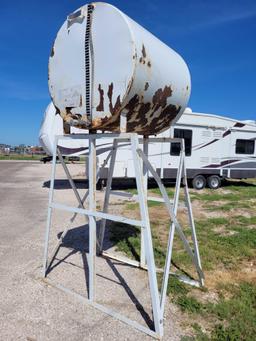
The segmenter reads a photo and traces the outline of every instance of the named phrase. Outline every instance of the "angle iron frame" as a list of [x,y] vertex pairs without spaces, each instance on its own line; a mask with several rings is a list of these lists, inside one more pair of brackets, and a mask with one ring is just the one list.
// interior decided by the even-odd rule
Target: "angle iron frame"
[[[89,272],[89,286],[88,299],[66,288],[47,279],[47,283],[72,295],[82,301],[90,304],[96,308],[155,338],[163,338],[163,326],[164,312],[172,255],[174,235],[176,230],[182,241],[185,249],[191,258],[198,274],[198,282],[181,276],[179,279],[189,284],[200,286],[204,286],[204,275],[202,270],[196,233],[188,187],[185,160],[185,148],[183,139],[151,137],[139,138],[137,133],[102,133],[100,134],[75,134],[60,136],[56,136],[53,155],[46,230],[43,265],[43,276],[46,277],[49,269],[72,223],[78,214],[84,215],[89,221],[89,252],[88,256]],[[148,271],[151,301],[155,331],[154,331],[96,302],[95,287],[95,260],[97,247],[102,256],[111,258],[127,264],[139,267]],[[137,220],[115,215],[108,213],[109,202],[117,149],[120,142],[130,142],[134,165],[141,219]],[[163,270],[163,278],[161,292],[159,293],[157,281],[157,272],[159,272],[155,265],[154,255],[147,200],[155,199],[147,196],[147,190],[148,172],[152,175],[157,183],[162,195],[162,199],[168,211],[171,221],[168,239],[165,266]],[[103,251],[103,245],[106,220],[121,222],[141,228],[141,248],[140,263],[115,256]],[[173,204],[171,203],[161,179],[148,160],[148,142],[179,142],[181,146]],[[89,188],[81,199],[80,196],[59,149],[58,142],[64,140],[87,139],[89,143]],[[106,166],[110,159],[110,163],[103,207],[103,211],[96,211],[96,184],[99,177],[99,169],[97,172],[96,147],[96,141],[103,138],[113,138],[113,147],[105,161],[102,167]],[[58,203],[53,200],[57,154],[59,159],[78,202],[78,207],[72,207]],[[49,236],[53,209],[68,211],[74,213],[54,248],[49,258],[48,256]],[[194,252],[191,248],[183,232],[177,217],[181,181],[183,184],[186,204],[191,231]],[[96,233],[96,219],[101,219],[100,234],[98,241]],[[89,198],[89,208],[85,209],[84,204]],[[143,150],[138,146],[143,142]],[[158,197],[154,201],[159,201]]]

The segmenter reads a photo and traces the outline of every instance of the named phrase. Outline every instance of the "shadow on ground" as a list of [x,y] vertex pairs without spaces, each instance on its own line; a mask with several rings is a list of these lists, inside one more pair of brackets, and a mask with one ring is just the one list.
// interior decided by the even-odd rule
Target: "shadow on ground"
[[[136,189],[136,183],[135,179],[113,179],[112,186],[111,186],[113,190],[121,190]],[[224,187],[234,186],[241,187],[256,187],[256,185],[252,183],[246,182],[242,180],[223,180],[221,186]],[[56,179],[54,182],[54,189],[59,190],[70,189],[71,187],[69,181],[66,179]],[[79,189],[88,189],[89,183],[88,179],[75,179],[73,180],[78,190]],[[164,180],[163,182],[166,187],[175,188],[175,180]],[[157,183],[151,178],[148,183],[148,188],[151,189],[158,188]],[[99,190],[106,186],[106,181],[104,180],[102,181],[98,181],[97,185],[97,189]],[[50,188],[50,180],[43,182],[43,188]],[[192,188],[191,182],[189,180],[189,187]]]
[[[80,253],[82,258],[83,263],[83,267],[85,279],[87,290],[89,293],[89,268],[87,259],[89,251],[89,230],[88,223],[71,229],[67,232],[60,245],[60,248],[64,248],[68,250],[67,254],[61,258],[59,255],[59,251],[58,249],[48,268],[47,275],[49,275],[55,268],[59,266],[64,262],[68,263],[73,266],[79,266],[69,261],[69,258],[76,253]],[[95,274],[98,276],[118,284],[122,286],[129,297],[149,328],[153,329],[154,325],[153,320],[145,310],[140,302],[118,269],[117,265],[120,265],[120,262],[110,259],[106,257],[102,256],[106,261],[106,263],[109,267],[115,276],[116,281],[101,274]],[[108,223],[106,226],[104,242],[103,249],[105,251],[112,247],[117,240],[112,241],[110,237],[111,234]],[[60,241],[63,232],[57,233],[57,237]],[[99,233],[100,224],[97,223],[97,236]],[[131,229],[131,234],[135,232]],[[119,238],[123,238],[122,233]],[[137,259],[139,256],[137,253],[136,255]],[[127,236],[123,237],[127,239]]]

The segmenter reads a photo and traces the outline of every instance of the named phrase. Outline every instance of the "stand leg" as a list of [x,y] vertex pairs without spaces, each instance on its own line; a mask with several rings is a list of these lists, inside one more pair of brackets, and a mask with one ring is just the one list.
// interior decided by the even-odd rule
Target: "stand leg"
[[[141,267],[145,267],[146,266],[145,249],[144,244],[145,246],[144,238],[145,240],[144,234],[144,230],[142,227],[141,232],[141,242],[140,261],[140,265]],[[141,161],[143,170],[143,174],[144,180],[143,178],[144,190],[145,195],[147,198],[148,184],[148,171],[146,166],[143,162],[141,159]],[[144,137],[143,140],[143,151],[146,157],[148,157],[148,137]]]
[[53,200],[54,184],[56,169],[56,163],[57,143],[57,138],[55,138],[53,156],[52,163],[51,178],[49,196],[48,211],[47,216],[47,220],[45,236],[44,256],[43,265],[43,275],[45,278],[47,274],[48,262],[48,255],[49,237],[51,222],[52,213],[52,209],[51,205]]
[[[109,200],[112,182],[113,175],[115,162],[117,150],[117,142],[115,139],[113,143],[113,147],[112,154],[110,164],[106,189],[103,207],[103,212],[106,213],[108,212]],[[106,219],[102,219],[101,222],[100,228],[99,247],[99,252],[102,252],[104,239],[106,222]]]
[[198,273],[199,280],[200,284],[200,286],[204,286],[204,276],[202,270],[200,255],[199,250],[198,241],[197,239],[195,226],[190,197],[188,189],[188,185],[187,178],[185,163],[185,157],[183,161],[184,167],[183,165],[184,170],[183,181],[185,198],[187,206],[188,212],[189,221],[191,229],[192,235],[192,239],[194,247],[194,251],[197,262],[199,267],[201,271],[197,271]]
[[142,174],[141,162],[138,156],[137,151],[139,147],[138,136],[134,135],[131,138],[131,142],[136,178],[137,187],[139,199],[141,218],[145,226],[141,228],[145,230],[144,235],[144,241],[146,256],[146,260],[148,267],[148,272],[150,289],[152,304],[153,313],[155,328],[155,330],[161,338],[163,334],[163,322],[160,317],[160,304],[156,273],[155,261],[154,259],[153,246],[148,212],[147,199],[144,192],[144,186],[143,182],[144,178]]
[[60,161],[64,170],[71,187],[74,193],[79,204],[78,208],[84,208],[84,207],[83,203],[79,194],[72,178],[69,171],[67,166],[60,151],[58,147],[57,148],[57,153]]
[[[175,226],[174,222],[172,222],[170,228],[168,240],[167,252],[163,278],[160,299],[161,311],[161,315],[163,319],[164,313],[165,303],[167,291],[169,277],[172,255],[173,243],[175,231]],[[185,151],[181,150],[179,165],[177,172],[175,191],[174,198],[173,208],[173,212],[175,216],[177,215],[179,198],[181,181],[183,166],[184,152]]]
[[166,206],[172,220],[175,226],[176,230],[180,237],[184,245],[184,247],[191,258],[197,270],[197,272],[201,273],[201,277],[203,274],[201,268],[198,263],[197,259],[194,254],[189,244],[177,219],[169,200],[165,187],[164,187],[160,178],[142,151],[142,150],[138,149],[137,151],[138,155],[142,158],[145,164],[147,165],[148,169],[153,176],[156,181],[158,185],[164,200],[164,202]]
[[[74,213],[72,217],[70,219],[69,223],[64,230],[61,236],[58,240],[49,258],[48,259],[48,269],[51,264],[59,249],[66,235],[71,227],[71,225],[74,221],[75,220],[78,213]],[[89,194],[89,190],[87,190],[83,197],[82,196],[81,203],[78,199],[79,203],[78,208],[83,208],[86,200]],[[72,182],[73,186],[71,185],[74,191],[73,185],[75,188],[75,185],[69,172],[67,166],[66,169],[66,171],[64,166],[67,177]],[[102,166],[104,168],[107,164],[112,154],[112,150],[108,155]],[[66,166],[61,154],[58,150],[58,155],[61,162],[62,166],[65,165]],[[96,184],[98,180],[100,175],[100,168],[97,172],[97,175]],[[86,221],[88,221],[88,217],[86,215]],[[79,197],[79,192],[78,195]]]
[[[92,216],[89,216],[89,274],[89,299],[92,303],[94,300],[95,294],[94,290],[95,286],[95,268],[96,246],[96,218]],[[92,135],[89,139],[89,211],[96,211],[96,195],[95,197],[96,189],[96,166],[97,168],[96,161],[96,138]]]

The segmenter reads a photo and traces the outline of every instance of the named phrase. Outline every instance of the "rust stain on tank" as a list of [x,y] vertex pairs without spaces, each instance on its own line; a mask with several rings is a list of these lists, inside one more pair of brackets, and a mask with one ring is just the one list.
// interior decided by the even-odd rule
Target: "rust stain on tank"
[[143,58],[146,58],[146,52],[144,44],[142,46],[142,54]]
[[108,92],[107,93],[109,100],[109,110],[112,115],[113,115],[118,111],[120,110],[121,106],[120,95],[117,97],[116,102],[113,107],[112,99],[113,93],[113,83],[111,83],[108,88]]
[[154,105],[157,109],[156,110],[160,107],[165,107],[167,103],[167,98],[171,96],[172,94],[172,90],[170,86],[165,86],[163,90],[161,88],[156,91],[152,98],[152,101]]
[[144,66],[145,64],[150,68],[151,68],[151,64],[152,65],[150,60],[148,59],[150,58],[147,58],[146,50],[144,44],[142,46],[142,55],[139,60],[139,62],[143,64]]
[[101,87],[101,83],[100,85],[99,83],[98,88],[100,99],[100,101],[97,107],[96,108],[97,111],[104,111],[104,91]]
[[136,93],[130,100],[126,106],[125,105],[125,109],[129,110],[130,112],[134,110],[135,108],[139,103],[139,97]]
[[113,109],[113,114],[114,114],[120,110],[121,106],[120,95],[118,95],[116,102]]
[[[139,93],[133,95],[128,102],[121,104],[120,95],[118,95],[114,104],[113,101],[113,95],[114,85],[113,81],[108,87],[107,95],[109,100],[109,112],[102,117],[93,118],[91,122],[87,119],[86,113],[81,118],[81,115],[72,113],[72,107],[67,107],[62,114],[63,119],[67,124],[76,126],[81,128],[96,129],[117,132],[120,130],[120,112],[126,112],[127,118],[127,132],[136,132],[140,134],[149,135],[159,133],[168,127],[181,110],[181,106],[168,103],[168,98],[172,96],[173,91],[171,85],[167,85],[162,88],[157,89],[152,96],[151,100],[145,101],[144,92],[149,88],[149,83],[145,82],[144,90]],[[98,89],[100,96],[100,102],[96,109],[102,109],[104,97],[104,91],[99,83]]]
[[70,125],[65,122],[63,122],[63,130],[65,134],[70,134]]
[[109,118],[106,114],[106,116],[102,118],[99,117],[92,120],[92,128],[95,129],[103,127],[101,126],[108,122]]
[[53,44],[51,51],[50,57],[53,57],[54,55],[54,46]]
[[109,101],[109,109],[112,114],[113,112],[113,106],[112,102],[113,88],[113,83],[111,83],[108,88],[107,97],[108,95]]
[[[163,130],[166,126],[170,125],[171,121],[176,117],[180,109],[181,108],[172,104],[167,105],[167,99],[172,96],[172,91],[171,86],[165,86],[162,90],[162,87],[155,91],[151,102],[144,103],[143,100],[144,98],[143,93],[134,95],[125,107],[126,110],[128,110],[127,117],[127,131],[130,132],[135,131],[141,134],[154,134],[159,132]],[[158,113],[156,112],[161,109]]]
[[148,133],[156,131],[160,131],[164,129],[166,127],[170,126],[170,125],[173,120],[178,114],[182,107],[171,104],[169,104],[161,111],[159,116],[154,118],[151,122],[148,128]]

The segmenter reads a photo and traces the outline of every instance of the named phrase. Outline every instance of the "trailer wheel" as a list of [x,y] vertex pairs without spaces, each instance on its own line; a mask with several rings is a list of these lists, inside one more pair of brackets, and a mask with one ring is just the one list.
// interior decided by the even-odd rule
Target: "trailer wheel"
[[209,188],[213,189],[217,189],[219,188],[221,184],[221,180],[219,176],[215,175],[211,175],[213,176],[209,176],[207,179],[207,184]]
[[99,179],[96,185],[96,189],[100,191],[104,190],[103,189],[103,180],[101,179]]
[[204,176],[202,175],[197,175],[192,181],[192,185],[194,189],[200,190],[204,188],[206,184],[206,180]]

